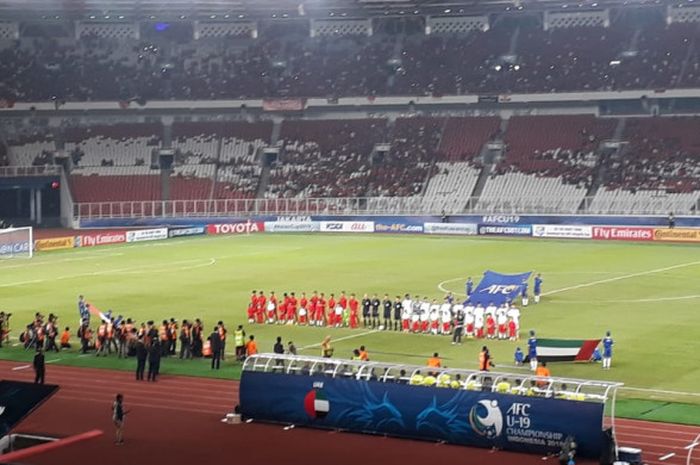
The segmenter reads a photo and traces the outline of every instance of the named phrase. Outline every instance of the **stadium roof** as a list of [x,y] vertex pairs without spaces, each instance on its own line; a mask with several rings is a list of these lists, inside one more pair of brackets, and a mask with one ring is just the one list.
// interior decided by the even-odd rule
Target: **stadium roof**
[[462,15],[501,11],[508,9],[540,10],[558,8],[599,8],[630,5],[658,5],[670,3],[669,0],[451,0],[0,0],[0,19],[86,19],[131,20],[172,18],[183,16],[187,19],[206,19],[233,20],[247,18],[263,18],[288,19],[308,17],[312,18],[397,16],[406,15]]

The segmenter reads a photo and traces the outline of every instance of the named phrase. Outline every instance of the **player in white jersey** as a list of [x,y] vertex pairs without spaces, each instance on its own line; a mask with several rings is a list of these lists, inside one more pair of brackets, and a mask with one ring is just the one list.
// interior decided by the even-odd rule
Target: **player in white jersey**
[[521,313],[519,309],[515,306],[511,305],[508,309],[506,314],[508,318],[512,319],[516,326],[516,328],[519,332],[520,326],[519,321]]
[[450,334],[451,330],[451,324],[453,316],[453,307],[450,303],[446,303],[442,304],[440,310],[441,322],[442,324],[440,330],[441,334]]
[[434,300],[430,308],[429,318],[430,326],[430,332],[435,335],[438,334],[440,321],[440,305],[436,304]]
[[402,325],[402,331],[407,333],[410,329],[410,324],[411,316],[413,312],[413,303],[408,294],[406,294],[404,299],[402,302],[402,311],[401,315]]
[[479,338],[483,338],[484,336],[484,318],[483,313],[479,313],[475,312],[474,319],[474,330],[475,336]]
[[429,323],[430,303],[427,297],[424,297],[423,301],[421,302],[419,315],[420,325],[419,332],[427,333],[429,329]]
[[507,318],[505,308],[502,312],[500,308],[497,314],[497,323],[498,339],[507,339],[508,336],[507,331],[507,323],[508,319]]
[[473,338],[475,333],[474,322],[475,324],[474,308],[473,306],[465,307],[464,326],[464,334],[469,338]]
[[493,302],[490,302],[488,306],[486,307],[485,312],[485,316],[491,315],[492,317],[496,318],[496,312],[497,308]]

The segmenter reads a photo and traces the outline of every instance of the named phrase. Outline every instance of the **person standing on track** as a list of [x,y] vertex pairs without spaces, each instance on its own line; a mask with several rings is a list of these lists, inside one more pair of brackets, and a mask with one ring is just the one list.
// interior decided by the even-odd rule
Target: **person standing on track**
[[148,380],[156,383],[159,372],[160,364],[162,353],[162,349],[161,345],[160,340],[156,338],[152,342],[149,351],[149,357]]
[[35,371],[35,377],[34,384],[44,384],[45,372],[45,359],[44,355],[43,348],[39,347],[37,350],[33,360],[33,367]]
[[223,342],[221,338],[221,332],[219,326],[215,326],[213,331],[210,335],[208,339],[210,343],[212,357],[211,368],[216,370],[220,369],[221,354],[223,345]]
[[116,432],[115,445],[124,445],[123,436],[124,422],[125,416],[127,412],[124,410],[123,401],[123,394],[117,394],[114,402],[112,408],[112,420],[116,428]]
[[[146,363],[148,356],[148,351],[145,345],[142,337],[137,339],[135,347],[136,359],[137,359],[136,376],[136,381],[144,380],[144,375]],[[150,374],[149,377],[150,380]]]

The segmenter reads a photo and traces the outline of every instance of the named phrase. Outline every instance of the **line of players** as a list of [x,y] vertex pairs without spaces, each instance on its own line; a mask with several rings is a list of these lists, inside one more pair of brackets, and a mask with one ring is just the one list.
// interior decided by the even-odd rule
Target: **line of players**
[[455,303],[453,293],[447,293],[441,303],[436,299],[431,300],[426,297],[414,299],[407,293],[403,298],[397,296],[392,300],[386,293],[381,301],[376,293],[371,297],[366,293],[360,301],[354,293],[347,296],[344,290],[337,298],[332,292],[326,300],[325,294],[314,291],[308,299],[304,291],[297,299],[295,292],[285,293],[280,300],[273,291],[267,297],[263,291],[252,291],[247,312],[249,324],[293,324],[305,326],[364,328],[420,333],[443,334],[447,335],[456,332],[467,337],[518,340],[520,310],[509,303],[498,306],[491,304],[487,306]]

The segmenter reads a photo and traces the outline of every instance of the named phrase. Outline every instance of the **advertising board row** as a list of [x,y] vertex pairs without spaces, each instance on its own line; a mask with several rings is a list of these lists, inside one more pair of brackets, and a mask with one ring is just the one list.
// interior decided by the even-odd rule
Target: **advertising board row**
[[[642,241],[700,243],[700,229],[682,228],[659,228],[644,226],[594,226],[584,225],[484,223],[480,224],[420,222],[411,218],[397,218],[387,221],[314,221],[310,218],[286,219],[282,221],[237,221],[178,227],[162,227],[150,229],[94,231],[79,233],[74,236],[38,239],[34,241],[34,250],[44,251],[160,240],[171,238],[204,235],[242,235],[265,232],[272,233],[380,233],[405,234],[511,236],[559,239],[578,239],[608,241]],[[0,244],[0,256],[17,254],[28,250],[30,244],[26,242]]]

